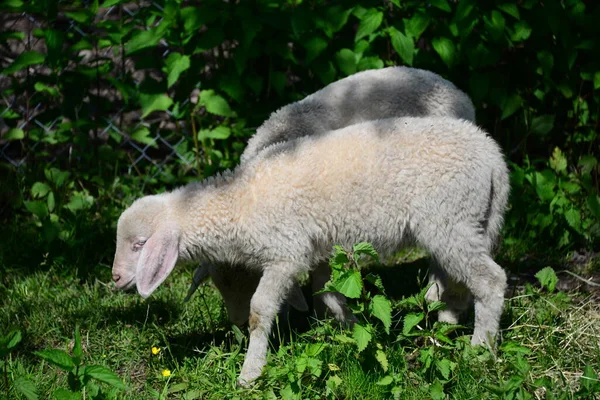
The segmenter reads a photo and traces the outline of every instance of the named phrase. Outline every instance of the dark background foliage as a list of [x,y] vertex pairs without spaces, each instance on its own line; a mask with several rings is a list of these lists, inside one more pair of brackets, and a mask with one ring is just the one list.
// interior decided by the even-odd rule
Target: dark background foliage
[[[188,1],[174,0],[139,2],[113,0],[97,1],[7,0],[2,3],[2,32],[0,36],[0,117],[0,216],[3,229],[0,263],[7,270],[66,260],[86,275],[90,265],[111,263],[115,223],[120,212],[135,196],[152,193],[235,166],[247,139],[272,111],[357,71],[395,65],[407,65],[431,70],[447,78],[470,95],[477,109],[477,122],[501,144],[512,170],[512,199],[505,231],[505,254],[514,260],[531,253],[548,254],[598,246],[600,211],[598,192],[598,146],[600,91],[600,5],[593,0],[409,1]],[[36,251],[22,252],[24,242]]]

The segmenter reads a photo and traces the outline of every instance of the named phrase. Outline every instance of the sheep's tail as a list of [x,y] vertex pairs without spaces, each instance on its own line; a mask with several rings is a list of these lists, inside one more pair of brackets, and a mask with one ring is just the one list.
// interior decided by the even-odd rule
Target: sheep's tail
[[503,225],[505,212],[507,207],[510,188],[508,170],[503,160],[500,168],[496,168],[492,171],[489,202],[486,214],[486,223],[484,225],[488,240],[488,250],[492,253],[498,248],[498,240]]

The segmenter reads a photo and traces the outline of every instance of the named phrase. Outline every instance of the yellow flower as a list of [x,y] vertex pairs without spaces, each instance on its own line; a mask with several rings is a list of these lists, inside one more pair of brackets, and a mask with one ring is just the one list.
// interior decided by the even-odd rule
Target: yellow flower
[[162,376],[167,377],[169,377],[171,375],[171,371],[167,369],[166,369],[162,371]]
[[339,371],[340,369],[336,364],[330,363],[329,362],[328,367],[331,371]]
[[161,350],[160,348],[156,347],[152,347],[152,354],[155,355],[159,354]]

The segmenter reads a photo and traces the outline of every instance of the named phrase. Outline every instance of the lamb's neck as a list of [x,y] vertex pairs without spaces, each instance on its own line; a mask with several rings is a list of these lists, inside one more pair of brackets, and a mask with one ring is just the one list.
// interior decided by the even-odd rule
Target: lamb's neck
[[203,188],[191,193],[187,193],[188,199],[181,198],[182,209],[181,232],[180,255],[188,261],[231,262],[231,250],[234,245],[239,227],[239,196],[233,185],[228,185],[224,187],[213,187]]

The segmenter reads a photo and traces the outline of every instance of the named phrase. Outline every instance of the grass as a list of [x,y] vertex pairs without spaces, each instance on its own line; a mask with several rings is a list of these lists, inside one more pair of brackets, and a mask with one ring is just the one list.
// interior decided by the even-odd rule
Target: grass
[[[9,379],[0,383],[0,398],[22,398],[6,385],[18,377],[27,377],[34,383],[41,398],[48,398],[57,388],[68,387],[66,374],[34,355],[33,351],[54,348],[72,351],[75,326],[80,325],[85,365],[102,364],[117,373],[128,387],[128,391],[112,391],[105,386],[106,398],[147,399],[151,398],[202,399],[270,398],[301,399],[425,399],[546,398],[600,398],[600,385],[597,380],[600,364],[600,304],[588,295],[541,290],[527,284],[507,299],[502,325],[502,341],[497,353],[467,345],[472,325],[456,331],[447,343],[434,340],[435,328],[410,337],[402,334],[404,311],[397,310],[390,336],[378,329],[377,340],[390,363],[387,373],[366,351],[358,355],[353,343],[340,342],[342,330],[329,321],[315,321],[306,314],[289,314],[278,321],[268,364],[260,381],[250,390],[236,388],[235,380],[241,368],[247,344],[246,329],[236,330],[230,326],[219,294],[211,284],[204,285],[188,304],[182,302],[191,278],[191,270],[180,269],[173,274],[148,302],[133,293],[114,292],[110,284],[109,266],[99,266],[83,280],[66,273],[70,266],[57,263],[41,271],[25,273],[16,271],[5,275],[0,286],[0,328],[4,334],[14,327],[22,331],[23,339],[4,360]],[[397,298],[411,294],[421,264],[417,262],[405,268],[412,284],[405,293],[387,293]],[[395,279],[381,270],[387,286]],[[152,347],[161,349],[153,355]]]

